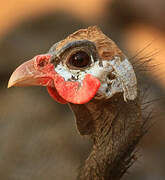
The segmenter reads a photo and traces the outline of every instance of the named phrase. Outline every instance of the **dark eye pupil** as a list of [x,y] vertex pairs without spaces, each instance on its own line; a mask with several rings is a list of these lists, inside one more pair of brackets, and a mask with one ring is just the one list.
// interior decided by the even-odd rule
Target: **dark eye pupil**
[[85,67],[90,64],[90,57],[86,52],[82,51],[78,51],[78,52],[72,55],[69,59],[69,64],[76,67],[81,67],[79,68]]

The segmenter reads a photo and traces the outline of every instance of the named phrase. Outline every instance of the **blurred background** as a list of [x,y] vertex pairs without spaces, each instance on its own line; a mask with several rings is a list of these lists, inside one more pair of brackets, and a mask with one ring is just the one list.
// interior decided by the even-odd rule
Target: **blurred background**
[[[142,140],[138,148],[139,159],[130,169],[123,179],[128,180],[165,180],[165,115],[164,111],[165,105],[165,64],[164,60],[165,54],[165,0],[90,0],[86,1],[78,0],[9,0],[1,2],[0,19],[0,179],[5,180],[46,180],[63,179],[61,180],[75,179],[80,166],[90,151],[91,144],[87,138],[78,135],[72,114],[67,106],[58,104],[50,98],[45,88],[41,87],[15,88],[7,89],[7,82],[13,70],[23,62],[38,54],[44,53],[56,42],[63,39],[69,34],[81,28],[85,28],[91,25],[98,25],[102,30],[106,34],[117,43],[120,48],[128,55],[133,62],[135,61],[141,66],[137,66],[138,75],[141,80],[141,85],[148,99],[153,100],[158,98],[160,100],[151,103],[155,113],[153,119],[154,125]],[[154,59],[146,64],[143,60],[151,58]]]

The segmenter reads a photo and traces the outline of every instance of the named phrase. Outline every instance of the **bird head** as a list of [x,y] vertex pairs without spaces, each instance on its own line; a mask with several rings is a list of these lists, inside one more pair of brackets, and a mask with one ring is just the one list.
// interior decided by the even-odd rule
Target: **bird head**
[[81,29],[70,35],[65,39],[53,45],[47,53],[36,56],[30,60],[25,62],[16,69],[11,76],[7,87],[16,86],[46,86],[50,96],[58,102],[62,103],[85,104],[94,98],[97,99],[107,99],[118,93],[123,93],[124,99],[126,101],[135,99],[137,95],[137,86],[136,77],[132,66],[126,57],[112,40],[103,34],[100,29],[95,26],[85,29]]

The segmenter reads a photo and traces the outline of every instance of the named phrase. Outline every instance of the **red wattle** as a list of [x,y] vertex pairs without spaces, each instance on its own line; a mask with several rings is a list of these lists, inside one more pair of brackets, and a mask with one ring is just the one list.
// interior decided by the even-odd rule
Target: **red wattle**
[[47,89],[50,96],[56,101],[62,104],[66,104],[69,102],[66,101],[60,96],[55,87],[49,87],[48,85]]
[[78,82],[69,81],[65,81],[63,77],[59,76],[58,76],[54,82],[54,84],[56,88],[58,93],[62,98],[68,102],[76,104],[83,104],[89,102],[95,95],[100,86],[100,81],[95,77],[90,74],[87,74],[84,79],[82,83],[82,85]]

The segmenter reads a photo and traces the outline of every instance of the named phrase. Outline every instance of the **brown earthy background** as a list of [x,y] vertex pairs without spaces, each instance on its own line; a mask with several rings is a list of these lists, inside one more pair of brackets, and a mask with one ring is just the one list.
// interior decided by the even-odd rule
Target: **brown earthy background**
[[165,180],[165,115],[164,111],[165,105],[165,63],[164,59],[165,55],[165,0],[110,0],[52,0],[10,0],[1,2],[0,19],[0,179],[5,180],[65,180],[76,179],[76,175],[83,161],[87,156],[91,145],[87,138],[79,136],[75,127],[73,116],[67,106],[58,104],[51,99],[46,91],[44,87],[15,88],[7,89],[7,82],[13,70],[20,64],[38,54],[46,52],[54,43],[64,38],[69,34],[80,28],[85,28],[90,25],[98,25],[108,36],[112,38],[129,57],[135,56],[139,50],[143,50],[137,57],[152,57],[153,61],[149,62],[148,69],[140,73],[141,80],[144,91],[149,87],[146,96],[150,99],[159,98],[159,101],[155,101],[151,103],[155,112],[154,120],[154,124],[139,146],[138,149],[139,158],[129,172],[123,179],[132,180]]

